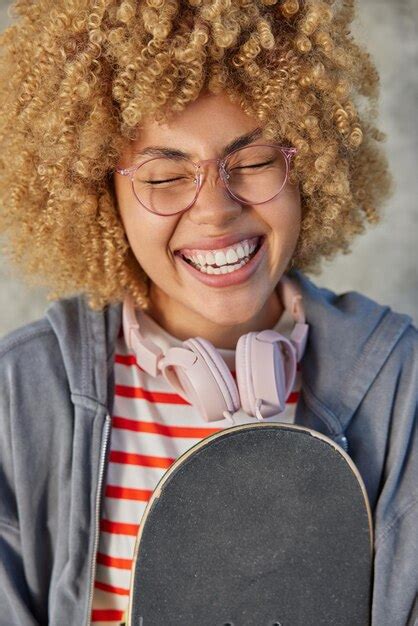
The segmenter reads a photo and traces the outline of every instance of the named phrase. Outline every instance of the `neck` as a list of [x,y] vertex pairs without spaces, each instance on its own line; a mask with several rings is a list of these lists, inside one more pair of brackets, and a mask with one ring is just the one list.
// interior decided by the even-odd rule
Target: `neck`
[[244,334],[254,331],[258,331],[273,328],[280,318],[284,310],[282,303],[276,291],[273,292],[260,311],[252,318],[243,322],[221,325],[201,316],[197,313],[178,302],[168,301],[166,296],[161,292],[151,288],[149,308],[147,312],[159,325],[171,335],[182,341],[198,336],[206,339],[219,349],[235,349],[238,339]]

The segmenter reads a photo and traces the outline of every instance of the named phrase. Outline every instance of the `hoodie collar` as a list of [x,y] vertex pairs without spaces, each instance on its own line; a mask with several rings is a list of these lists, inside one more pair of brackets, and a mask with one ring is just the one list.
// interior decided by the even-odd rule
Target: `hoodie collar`
[[46,317],[49,321],[57,338],[65,368],[72,398],[75,403],[88,399],[108,408],[108,401],[110,397],[113,370],[116,339],[119,331],[122,317],[122,303],[107,305],[103,310],[97,311],[89,308],[85,294],[73,297],[57,300],[46,310]]
[[305,394],[309,396],[309,404],[326,423],[330,414],[339,424],[341,432],[345,429],[393,348],[412,321],[411,316],[394,312],[388,306],[384,306],[355,291],[337,294],[325,288],[318,287],[299,271],[295,270],[289,274],[297,281],[303,295],[307,320],[310,327],[308,345],[302,364],[302,375]]
[[[301,362],[303,391],[307,394],[310,406],[326,422],[337,420],[341,431],[345,429],[364,396],[396,343],[412,321],[408,315],[393,312],[388,306],[383,306],[356,292],[350,292],[339,295],[327,289],[318,287],[299,271],[293,270],[288,275],[298,284],[303,296],[307,323],[309,324],[309,337],[305,353]],[[90,308],[84,295],[55,301],[46,311],[46,315],[57,337],[66,371],[73,402],[94,401],[109,410],[113,397],[113,368],[116,339],[121,326],[122,302],[107,305],[102,311],[95,311]]]

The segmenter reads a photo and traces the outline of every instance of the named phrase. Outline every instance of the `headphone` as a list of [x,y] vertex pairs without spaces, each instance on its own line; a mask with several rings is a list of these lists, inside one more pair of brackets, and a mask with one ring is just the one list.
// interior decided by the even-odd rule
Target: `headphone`
[[241,408],[249,415],[260,421],[284,411],[285,403],[293,388],[296,375],[297,364],[301,359],[305,350],[309,326],[305,322],[305,314],[302,302],[302,296],[293,281],[283,275],[277,287],[282,303],[296,323],[289,338],[273,330],[246,333],[239,338],[235,350],[236,383],[226,363],[212,343],[201,337],[191,338],[183,342],[181,347],[171,347],[164,354],[161,348],[141,334],[140,322],[141,314],[130,295],[125,296],[123,303],[123,328],[125,340],[129,350],[133,352],[142,369],[152,376],[162,375],[179,396],[197,408],[206,422],[218,421],[223,418],[233,423],[232,414]]

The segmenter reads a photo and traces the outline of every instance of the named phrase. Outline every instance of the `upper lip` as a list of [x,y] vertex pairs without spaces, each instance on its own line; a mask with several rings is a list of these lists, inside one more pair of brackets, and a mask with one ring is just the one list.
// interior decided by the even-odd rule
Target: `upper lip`
[[233,234],[225,236],[208,238],[193,241],[176,249],[175,252],[179,253],[182,250],[188,249],[207,250],[213,250],[225,248],[246,239],[250,239],[256,237],[263,237],[264,235],[259,233],[255,233],[238,234]]

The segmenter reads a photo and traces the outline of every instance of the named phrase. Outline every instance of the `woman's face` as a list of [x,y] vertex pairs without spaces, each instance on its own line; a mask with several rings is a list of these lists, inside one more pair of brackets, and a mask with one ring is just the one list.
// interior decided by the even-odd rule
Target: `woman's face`
[[[277,197],[263,204],[247,205],[233,199],[221,185],[214,163],[203,167],[203,184],[195,204],[184,213],[171,216],[161,216],[148,212],[135,198],[129,177],[114,173],[115,192],[122,221],[133,253],[150,279],[150,313],[167,331],[181,339],[193,336],[204,336],[219,347],[234,347],[239,336],[243,333],[273,326],[283,310],[275,289],[294,251],[300,231],[301,210],[299,188],[288,183]],[[260,127],[258,120],[247,115],[224,95],[203,94],[167,124],[148,122],[142,127],[139,138],[128,146],[119,165],[126,168],[151,156],[133,158],[134,152],[153,146],[172,148],[188,153],[193,161],[220,157],[223,148],[233,140]],[[220,274],[203,272],[189,264],[184,257],[207,264],[213,261],[207,255],[221,250],[229,255],[230,262],[240,250],[239,241],[245,253],[245,240],[249,240],[251,255],[251,242],[263,244],[253,259],[239,270]],[[263,143],[256,139],[250,143]]]

